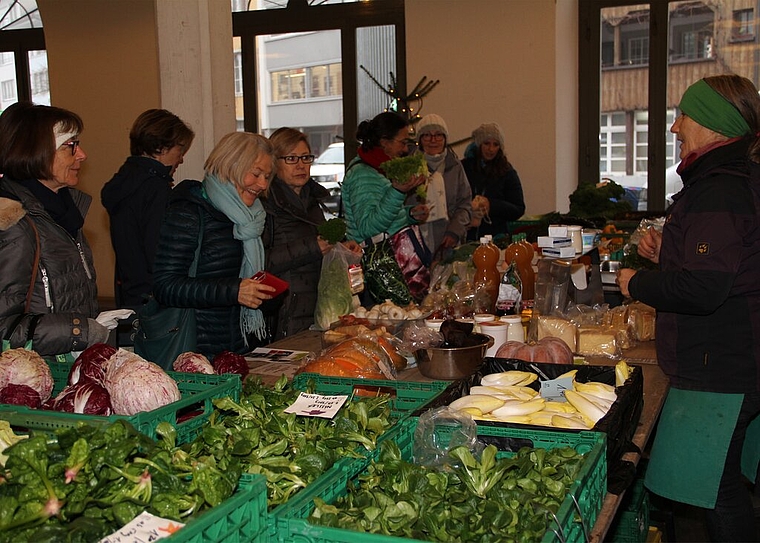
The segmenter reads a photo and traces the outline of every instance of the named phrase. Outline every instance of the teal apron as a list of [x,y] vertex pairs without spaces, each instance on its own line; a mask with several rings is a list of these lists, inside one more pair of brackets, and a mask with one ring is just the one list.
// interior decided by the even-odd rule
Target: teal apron
[[645,484],[652,492],[675,501],[709,509],[714,508],[730,442],[744,398],[744,394],[729,394],[694,391],[671,388],[662,410],[645,477]]

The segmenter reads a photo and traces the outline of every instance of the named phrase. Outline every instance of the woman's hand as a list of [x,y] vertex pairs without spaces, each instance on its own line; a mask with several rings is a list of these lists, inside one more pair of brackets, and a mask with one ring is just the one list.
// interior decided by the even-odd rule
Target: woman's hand
[[630,297],[629,286],[630,279],[636,274],[636,270],[628,268],[624,268],[619,270],[616,277],[616,281],[620,289],[621,293],[624,297]]
[[393,187],[397,190],[401,192],[406,193],[410,191],[420,185],[424,183],[427,179],[427,177],[423,175],[419,174],[411,177],[404,183],[400,183],[397,181],[392,181],[391,183]]
[[329,252],[329,250],[334,246],[324,239],[318,235],[317,239],[318,245],[321,252],[323,256]]
[[363,254],[363,250],[361,246],[357,242],[353,240],[348,240],[342,243],[343,246],[353,253],[359,255]]
[[419,223],[423,223],[428,219],[430,212],[430,208],[425,204],[420,204],[415,206],[410,209],[410,215],[413,219]]
[[277,290],[274,287],[260,283],[261,282],[251,279],[242,279],[240,284],[238,296],[238,302],[242,305],[252,308],[258,308],[263,301],[273,298],[271,294]]
[[637,251],[640,256],[649,260],[655,263],[659,263],[659,258],[662,240],[662,233],[653,228],[650,227],[640,241],[637,247]]

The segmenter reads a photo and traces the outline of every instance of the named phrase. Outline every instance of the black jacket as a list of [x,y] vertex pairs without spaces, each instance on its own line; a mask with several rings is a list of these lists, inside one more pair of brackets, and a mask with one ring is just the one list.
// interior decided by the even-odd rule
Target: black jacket
[[[187,180],[182,182],[173,190],[162,222],[153,275],[154,279],[153,292],[159,304],[170,307],[195,307],[196,311],[198,351],[210,358],[224,350],[242,353],[246,350],[239,322],[240,316],[240,306],[237,300],[240,282],[239,274],[242,261],[242,243],[233,237],[233,223],[206,199],[200,181]],[[201,222],[204,226],[196,278],[189,277],[189,270],[195,255]]]
[[101,200],[110,217],[110,227],[111,239],[116,258],[115,275],[115,291],[117,306],[135,308],[139,306],[144,296],[150,292],[155,254],[161,222],[167,202],[171,193],[173,180],[170,174],[171,168],[150,157],[130,156],[111,180],[104,185],[101,192]]
[[500,177],[487,177],[485,173],[477,167],[477,157],[467,157],[461,161],[472,190],[472,196],[481,195],[487,198],[490,204],[490,215],[491,224],[486,223],[485,219],[478,228],[471,228],[468,232],[468,239],[477,240],[484,235],[489,234],[494,236],[508,232],[508,222],[518,220],[525,212],[525,206],[523,192],[520,179],[515,169],[511,169],[504,175]]
[[659,270],[643,270],[636,273],[629,283],[630,295],[657,309],[656,335],[658,362],[673,384],[681,388],[713,392],[740,393],[760,391],[760,246],[760,166],[746,160],[748,141],[742,140],[715,149],[700,157],[681,173],[685,186],[674,198],[674,203],[668,211],[663,231]]
[[310,179],[298,195],[280,179],[275,178],[270,186],[268,195],[262,202],[267,213],[267,220],[263,236],[267,260],[266,269],[273,274],[289,282],[290,287],[283,300],[276,319],[275,339],[280,339],[309,328],[314,321],[314,311],[317,299],[317,289],[321,270],[322,256],[317,240],[317,226],[326,221],[320,204],[329,197],[329,192],[322,186]]

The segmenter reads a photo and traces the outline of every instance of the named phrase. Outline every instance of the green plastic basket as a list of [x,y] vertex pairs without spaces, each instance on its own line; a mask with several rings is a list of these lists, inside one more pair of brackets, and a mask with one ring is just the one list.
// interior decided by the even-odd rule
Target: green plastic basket
[[266,516],[267,500],[266,481],[263,475],[242,474],[237,491],[229,498],[219,505],[207,511],[164,540],[170,543],[241,543],[245,542],[264,543],[268,542]]
[[644,543],[647,539],[649,531],[650,515],[649,494],[644,485],[644,477],[637,478],[627,492],[622,502],[614,521],[610,528],[608,540],[615,543]]
[[391,397],[392,415],[396,420],[417,409],[423,407],[437,396],[450,385],[450,381],[440,381],[422,382],[372,379],[355,379],[339,377],[326,376],[314,373],[300,373],[293,378],[293,387],[300,390],[306,390],[309,386],[309,382],[313,382],[316,393],[330,395],[351,395],[356,390],[365,395],[374,393],[379,394],[389,394]]
[[[156,429],[159,423],[165,421],[171,423],[177,431],[177,442],[181,444],[192,441],[209,418],[214,409],[212,400],[216,398],[230,397],[238,402],[242,388],[240,376],[236,374],[216,375],[174,372],[167,372],[177,383],[181,396],[180,400],[149,412],[141,412],[131,416],[123,415],[100,416],[33,409],[23,406],[0,404],[0,418],[8,421],[16,432],[37,431],[51,433],[61,428],[71,428],[79,423],[98,424],[110,423],[120,419],[125,419],[135,426],[139,431],[152,438],[156,438]],[[66,385],[71,364],[49,362],[54,382],[54,395],[58,394]]]
[[[484,441],[502,442],[504,437],[515,443],[516,447],[529,446],[547,449],[570,446],[587,456],[577,478],[557,514],[558,528],[547,532],[543,539],[544,543],[559,541],[570,543],[583,542],[589,539],[590,531],[598,516],[606,493],[606,443],[604,434],[593,432],[583,432],[575,434],[549,431],[538,431],[493,427],[478,427],[478,437]],[[357,464],[362,470],[350,469],[333,472],[333,478],[322,479],[279,508],[270,518],[274,525],[270,527],[271,540],[280,543],[394,543],[404,541],[419,541],[391,536],[365,533],[329,527],[311,525],[306,520],[314,507],[313,498],[319,497],[330,503],[346,492],[347,485],[365,469],[367,464]],[[412,417],[402,421],[388,433],[387,438],[397,442],[404,458],[409,459],[412,454],[414,433],[419,419]],[[372,454],[373,458],[377,457],[379,451]]]

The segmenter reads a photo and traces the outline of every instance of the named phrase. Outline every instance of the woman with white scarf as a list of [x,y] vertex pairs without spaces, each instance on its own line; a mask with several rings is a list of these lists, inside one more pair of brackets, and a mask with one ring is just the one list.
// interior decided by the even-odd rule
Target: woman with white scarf
[[465,240],[472,213],[472,196],[469,182],[459,159],[447,145],[449,134],[447,126],[442,117],[436,114],[428,114],[421,119],[415,128],[420,151],[424,153],[430,172],[430,177],[423,193],[419,190],[408,198],[428,205],[430,213],[427,221],[420,226],[424,240],[434,253],[433,260],[437,261],[446,256],[447,252]]
[[[273,174],[273,150],[270,142],[263,136],[244,132],[236,132],[224,136],[212,151],[204,165],[205,175],[203,181],[184,180],[175,188],[169,202],[161,229],[155,264],[153,292],[156,299],[163,307],[195,307],[196,313],[198,351],[210,358],[224,350],[242,353],[267,342],[268,336],[260,305],[271,297],[275,289],[250,278],[265,267],[264,250],[261,238],[265,221],[265,213],[258,197],[267,189]],[[194,276],[190,271],[194,261],[197,267]]]

